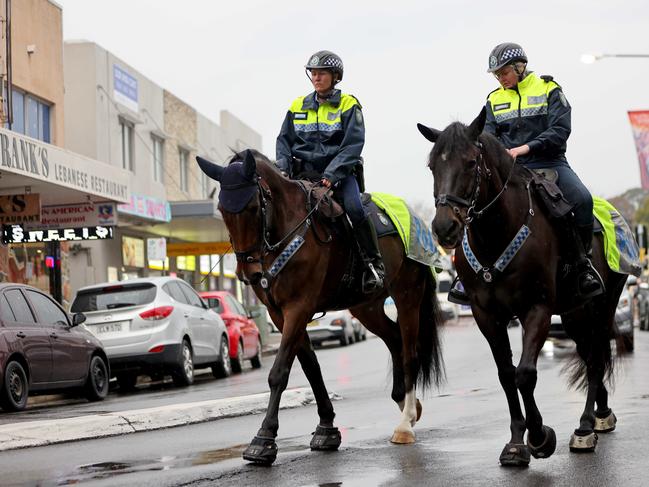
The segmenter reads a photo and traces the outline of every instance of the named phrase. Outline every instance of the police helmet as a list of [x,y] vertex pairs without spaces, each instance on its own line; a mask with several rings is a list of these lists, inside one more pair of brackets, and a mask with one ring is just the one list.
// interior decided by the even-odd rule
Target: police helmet
[[498,70],[507,65],[518,61],[527,63],[528,59],[525,52],[522,47],[518,44],[510,42],[502,43],[493,48],[489,57],[489,65],[488,72],[493,73]]
[[315,69],[325,69],[330,71],[336,75],[337,83],[343,79],[343,73],[344,69],[342,59],[332,51],[322,50],[312,54],[304,68],[308,70]]

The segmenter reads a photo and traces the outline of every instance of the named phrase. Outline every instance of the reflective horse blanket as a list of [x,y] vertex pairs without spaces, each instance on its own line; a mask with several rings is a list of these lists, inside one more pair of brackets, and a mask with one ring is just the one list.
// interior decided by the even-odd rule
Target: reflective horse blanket
[[382,210],[387,214],[395,226],[403,242],[407,257],[418,262],[429,266],[433,269],[442,267],[441,254],[436,244],[429,226],[409,208],[403,199],[386,193],[371,193],[372,201]]
[[615,272],[625,274],[632,274],[636,276],[640,275],[642,269],[639,260],[639,249],[632,231],[620,213],[607,201],[601,198],[593,197],[594,206],[593,211],[595,217],[602,226],[604,238],[604,249],[609,267]]

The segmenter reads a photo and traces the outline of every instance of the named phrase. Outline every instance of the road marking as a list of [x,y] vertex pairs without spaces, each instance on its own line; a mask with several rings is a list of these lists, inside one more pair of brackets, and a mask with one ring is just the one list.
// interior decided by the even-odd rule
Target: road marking
[[[159,407],[84,416],[62,419],[25,422],[0,426],[0,451],[48,445],[78,440],[120,435],[143,431],[147,431],[197,423],[224,418],[260,413],[266,411],[270,393],[261,393],[252,395],[215,400],[170,405]],[[298,388],[284,391],[279,409],[297,408],[315,402],[310,388]]]

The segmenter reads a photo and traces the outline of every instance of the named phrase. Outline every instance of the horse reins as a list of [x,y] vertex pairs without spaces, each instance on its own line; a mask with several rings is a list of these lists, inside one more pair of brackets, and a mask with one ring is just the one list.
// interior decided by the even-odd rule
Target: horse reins
[[[240,183],[238,187],[256,185],[258,189],[258,194],[259,202],[262,214],[261,221],[261,243],[250,248],[244,251],[238,251],[233,247],[237,262],[246,264],[259,263],[264,269],[264,256],[271,252],[275,251],[292,236],[297,233],[302,228],[301,236],[303,237],[307,230],[313,224],[311,217],[318,209],[320,204],[330,192],[328,191],[323,194],[308,211],[305,217],[283,236],[280,240],[273,244],[268,241],[269,237],[269,225],[268,221],[270,204],[268,200],[272,200],[272,195],[269,189],[265,188],[262,184],[262,178],[257,174],[254,182]],[[257,284],[264,276],[260,276],[256,281],[250,284]],[[307,195],[307,209],[309,206],[310,191]],[[321,242],[325,243],[327,242],[322,240],[316,235]],[[253,256],[254,253],[258,253],[258,257]],[[265,287],[264,288],[270,287],[267,282]]]

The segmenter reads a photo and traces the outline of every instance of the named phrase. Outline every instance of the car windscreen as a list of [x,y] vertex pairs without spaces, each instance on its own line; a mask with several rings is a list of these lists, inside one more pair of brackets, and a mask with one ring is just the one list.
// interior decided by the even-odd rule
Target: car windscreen
[[73,303],[71,309],[72,313],[81,312],[87,312],[111,310],[134,306],[144,305],[150,303],[155,299],[156,293],[156,288],[155,284],[145,283],[144,284],[128,285],[114,285],[80,291]]

